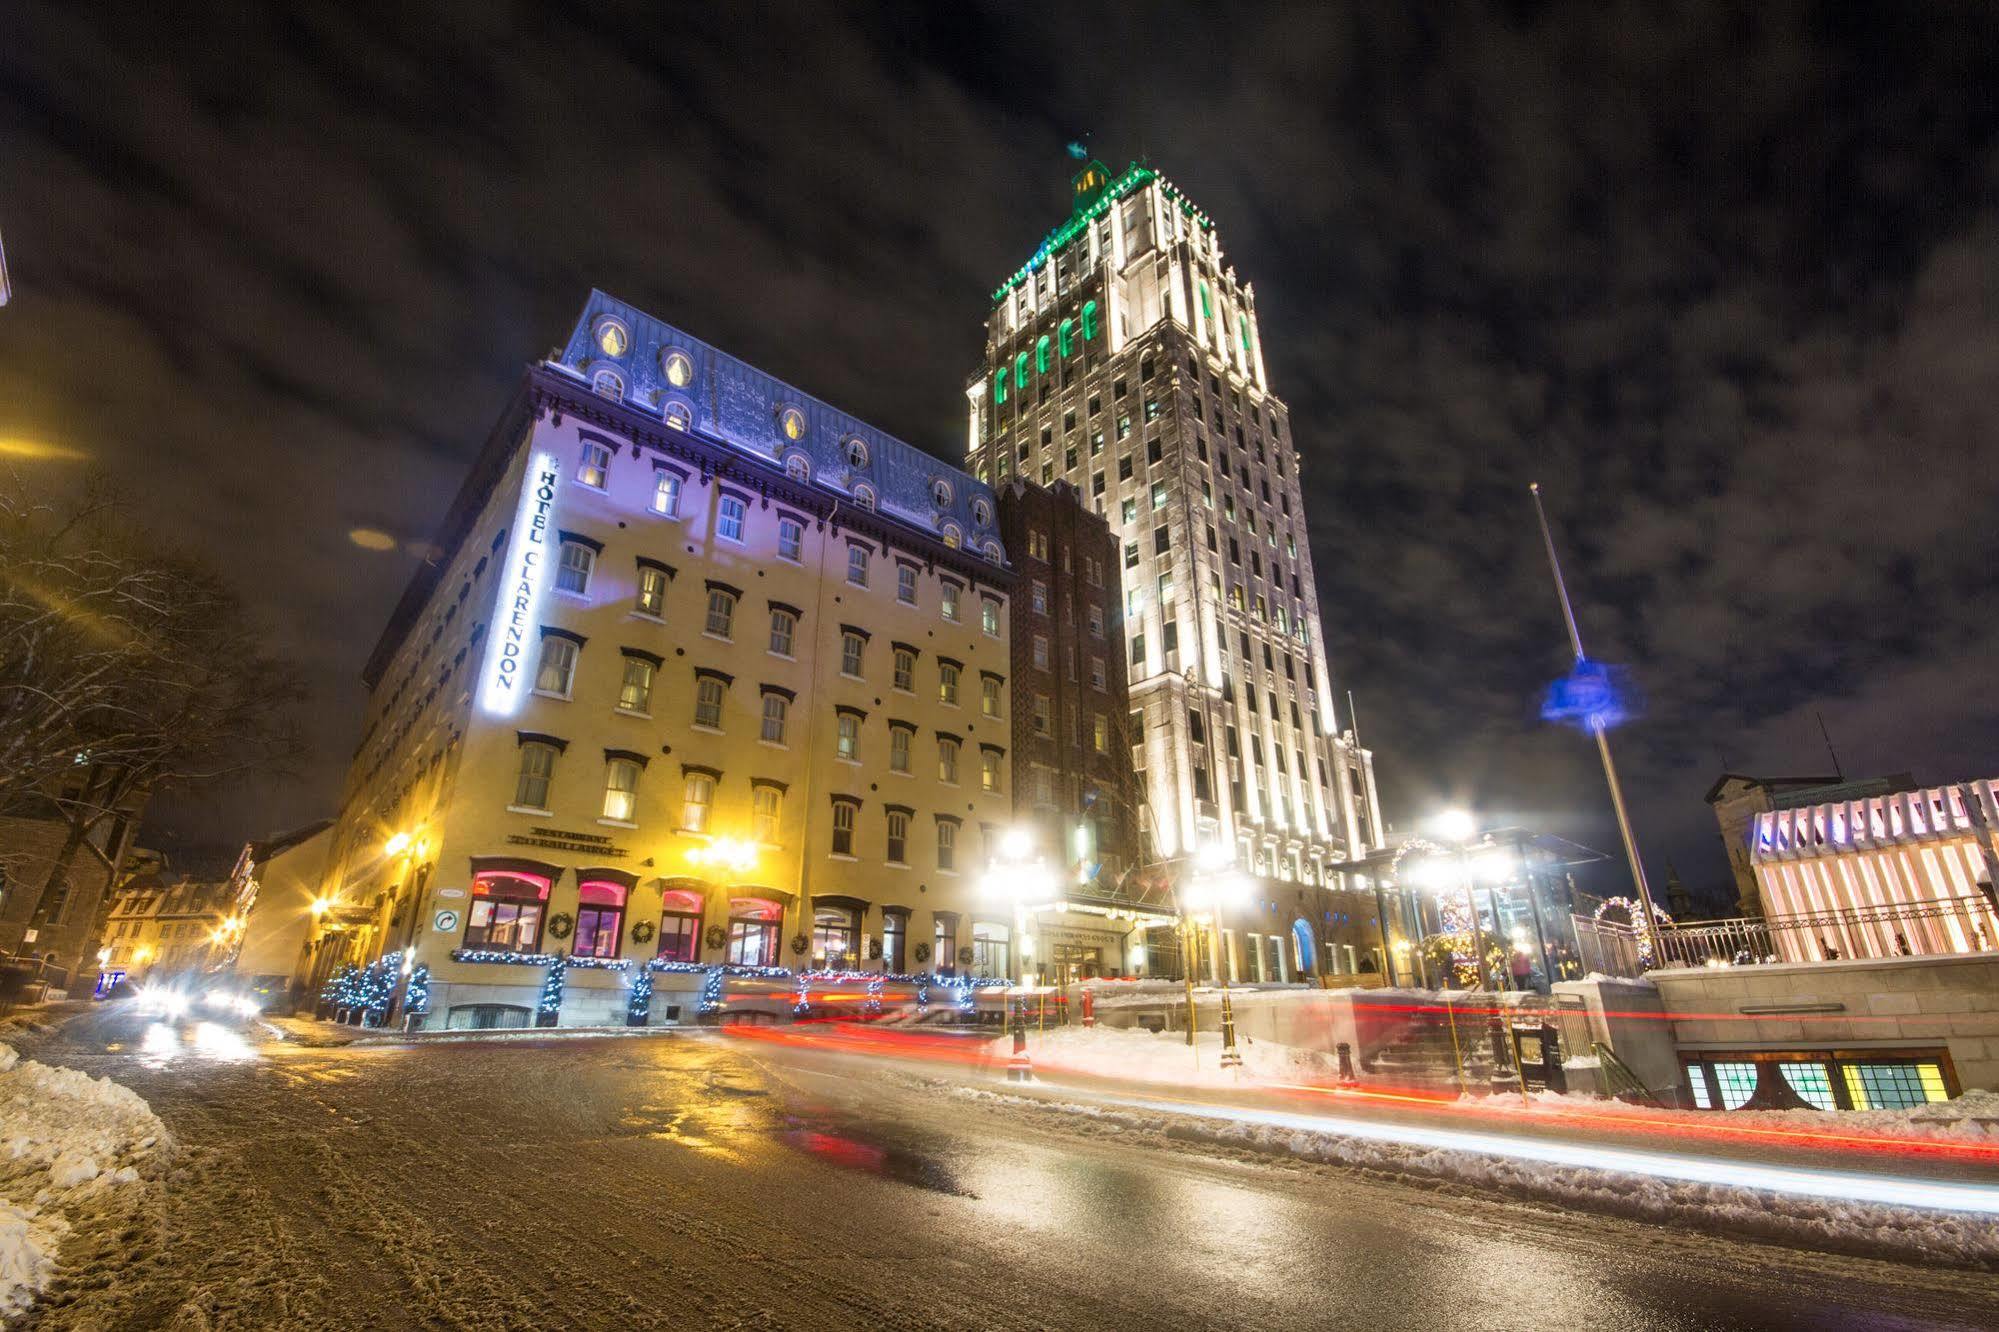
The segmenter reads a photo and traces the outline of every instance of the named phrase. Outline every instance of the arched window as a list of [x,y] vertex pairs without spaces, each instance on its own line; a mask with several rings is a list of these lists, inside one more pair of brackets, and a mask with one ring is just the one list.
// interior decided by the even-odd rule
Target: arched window
[[854,487],[853,498],[856,505],[864,509],[872,511],[876,508],[876,499],[875,494],[871,487],[864,485]]
[[699,954],[703,899],[699,891],[690,889],[674,889],[662,891],[662,918],[659,926],[657,955],[661,960],[692,963],[698,960]]
[[1073,351],[1074,320],[1066,318],[1060,322],[1058,329],[1058,345],[1059,355],[1064,358],[1070,356]]
[[608,369],[600,369],[594,374],[592,383],[594,391],[601,395],[616,401],[622,401],[624,390],[623,380],[615,371]]
[[1005,403],[1007,399],[1007,370],[1003,365],[995,374],[993,380],[993,400],[996,405]]
[[1037,373],[1045,375],[1049,370],[1049,359],[1050,337],[1045,334],[1040,336],[1036,344],[1035,353],[1035,365]]
[[596,881],[579,885],[579,903],[574,930],[572,957],[614,958],[618,956],[627,889],[615,883]]
[[1014,381],[1017,388],[1025,389],[1028,372],[1028,357],[1026,352],[1021,352],[1016,356],[1014,364]]
[[501,952],[530,953],[538,951],[545,908],[550,886],[547,880],[536,877],[495,872],[477,875],[472,885],[463,947]]
[[801,482],[809,480],[810,474],[810,466],[809,461],[803,453],[793,453],[786,459],[785,470],[788,477]]
[[831,970],[851,969],[859,962],[858,943],[859,935],[854,912],[849,908],[827,906],[817,908],[814,913],[811,956],[813,967]]
[[725,961],[735,965],[752,966],[772,966],[776,964],[782,908],[775,902],[751,898],[731,899]]
[[962,546],[962,532],[956,523],[946,523],[942,530],[942,538],[946,546],[955,549]]
[[996,541],[989,541],[985,543],[984,550],[985,557],[992,563],[998,564],[1003,562],[1003,554],[1001,546]]
[[868,466],[869,454],[865,442],[857,437],[850,437],[845,443],[845,455],[848,465],[855,469],[864,469]]
[[685,404],[675,401],[669,401],[663,411],[664,422],[671,428],[684,431],[691,427],[691,411]]
[[1083,305],[1080,315],[1083,339],[1087,342],[1095,339],[1098,332],[1098,322],[1097,318],[1098,304],[1094,299]]

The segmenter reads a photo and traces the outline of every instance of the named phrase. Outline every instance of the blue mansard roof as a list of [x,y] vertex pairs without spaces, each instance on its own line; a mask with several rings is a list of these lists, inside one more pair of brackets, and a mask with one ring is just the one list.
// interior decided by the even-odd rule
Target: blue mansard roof
[[[975,477],[601,291],[593,290],[565,345],[548,363],[592,385],[606,369],[617,374],[624,405],[666,418],[673,411],[685,412],[690,428],[783,467],[796,454],[808,460],[811,483],[834,493],[850,495],[864,484],[874,493],[876,509],[926,532],[940,534],[949,522],[958,528],[966,550],[977,553],[1000,544],[993,491]],[[677,386],[668,379],[667,363],[676,352],[686,358],[690,372],[687,384]],[[609,353],[604,327],[614,321],[624,331],[622,352]],[[786,410],[799,412],[804,428],[795,440],[785,434]],[[865,446],[865,465],[850,465],[848,442],[856,438]],[[949,485],[949,503],[939,506],[937,482]]]

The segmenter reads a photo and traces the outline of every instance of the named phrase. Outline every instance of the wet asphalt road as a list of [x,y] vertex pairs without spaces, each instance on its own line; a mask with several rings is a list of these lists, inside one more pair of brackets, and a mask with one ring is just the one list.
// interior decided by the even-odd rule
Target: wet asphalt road
[[1061,1117],[968,1101],[866,1062],[711,1034],[301,1049],[178,1024],[163,1031],[124,1012],[97,1010],[23,1052],[119,1079],[146,1097],[182,1146],[176,1165],[127,1234],[88,1262],[74,1262],[30,1327],[320,1327],[1189,1328],[1867,1328],[1999,1326],[1999,1279],[1825,1256],[1374,1180],[1334,1168],[1251,1159],[1138,1134],[1073,1131]]

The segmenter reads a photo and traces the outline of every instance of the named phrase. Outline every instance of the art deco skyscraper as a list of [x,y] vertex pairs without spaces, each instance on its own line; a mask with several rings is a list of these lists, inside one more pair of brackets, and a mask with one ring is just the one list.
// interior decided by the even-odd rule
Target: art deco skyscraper
[[1132,706],[1130,729],[1153,856],[1169,862],[1214,843],[1232,847],[1241,867],[1270,879],[1338,886],[1329,867],[1382,846],[1371,754],[1339,727],[1300,485],[1302,455],[1285,404],[1269,390],[1254,289],[1228,265],[1214,223],[1165,178],[1142,164],[1115,175],[1093,161],[1073,178],[1072,213],[992,296],[984,372],[969,387],[968,468],[996,486],[1013,476],[1072,483],[1110,523],[1119,543]]

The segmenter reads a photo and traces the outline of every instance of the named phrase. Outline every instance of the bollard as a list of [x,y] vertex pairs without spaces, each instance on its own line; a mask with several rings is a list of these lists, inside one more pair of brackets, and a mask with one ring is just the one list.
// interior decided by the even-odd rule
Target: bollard
[[1082,1027],[1087,1028],[1093,1028],[1096,1024],[1094,1009],[1094,991],[1086,988],[1082,993]]
[[1013,1006],[1012,1041],[1012,1052],[1007,1069],[1007,1081],[1012,1082],[1026,1082],[1032,1080],[1031,1065],[1027,1050],[1027,1036],[1023,1001],[1016,1000]]
[[1225,1069],[1239,1069],[1244,1065],[1236,1044],[1235,1025],[1229,991],[1225,987],[1222,992],[1222,1019],[1223,1049],[1221,1059],[1221,1067]]

